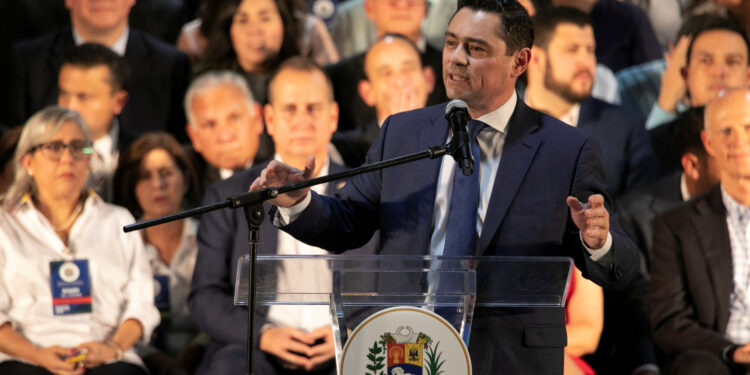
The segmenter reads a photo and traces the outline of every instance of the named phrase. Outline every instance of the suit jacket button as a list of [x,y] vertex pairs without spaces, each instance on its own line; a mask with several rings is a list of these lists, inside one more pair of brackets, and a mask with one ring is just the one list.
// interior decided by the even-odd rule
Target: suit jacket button
[[620,277],[624,275],[624,273],[622,267],[619,265],[617,265],[615,269],[615,274]]

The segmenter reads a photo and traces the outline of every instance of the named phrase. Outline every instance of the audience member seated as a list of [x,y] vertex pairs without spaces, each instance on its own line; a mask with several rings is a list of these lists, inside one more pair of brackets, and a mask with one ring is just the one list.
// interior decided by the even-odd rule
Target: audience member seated
[[[646,351],[653,352],[653,344],[648,334],[640,336],[642,332],[651,332],[651,325],[649,321],[650,310],[646,300],[651,267],[653,230],[654,217],[678,206],[692,198],[707,192],[719,182],[713,158],[705,152],[700,136],[704,127],[703,114],[703,107],[698,107],[685,112],[691,114],[688,121],[683,122],[675,128],[674,137],[676,156],[681,163],[682,169],[642,188],[634,190],[620,197],[615,203],[623,228],[638,246],[642,253],[641,275],[630,287],[631,293],[623,294],[624,298],[618,301],[620,305],[604,313],[623,317],[627,322],[618,334],[622,336],[634,336],[630,341],[641,342]],[[633,306],[637,309],[635,313],[631,313]]]
[[[647,262],[651,259],[651,252],[653,236],[653,221],[656,216],[672,209],[693,198],[708,192],[719,182],[714,158],[706,152],[701,139],[701,133],[704,128],[704,107],[694,107],[683,113],[684,121],[679,122],[671,135],[673,142],[674,158],[680,166],[680,170],[670,174],[642,188],[636,189],[622,196],[615,202],[623,228],[643,252],[644,258]],[[646,263],[643,271],[644,275],[648,275],[650,266]]]
[[[687,100],[682,70],[685,65],[687,50],[692,35],[696,35],[701,30],[714,23],[725,23],[724,19],[715,15],[704,14],[688,17],[678,31],[664,58],[626,68],[618,72],[616,76],[620,100],[619,104],[629,111],[637,111],[640,116],[648,119],[653,107],[660,101],[673,103],[674,108],[673,112],[681,112],[687,108]],[[647,122],[647,128],[658,125]],[[651,122],[658,119],[650,118]],[[666,90],[661,90],[663,84]],[[662,104],[667,108],[667,104]]]
[[120,126],[118,118],[128,99],[126,88],[129,73],[127,63],[124,59],[105,46],[92,43],[85,43],[67,51],[64,55],[58,78],[58,105],[78,112],[85,121],[93,140],[93,150],[90,167],[91,168],[90,181],[91,186],[106,202],[111,202],[113,198],[112,178],[117,165],[117,161],[120,150],[128,145],[135,137],[129,129]]
[[[426,43],[420,27],[427,11],[427,0],[367,0],[364,4],[368,17],[375,23],[378,40],[388,34],[398,34],[402,35],[414,43],[420,51],[422,64],[431,67],[436,74],[442,74],[442,51]],[[366,53],[362,52],[326,69],[334,85],[335,100],[340,103],[339,130],[349,130],[364,127],[377,120],[375,111],[363,101],[358,92],[358,82],[365,77],[365,59]],[[428,98],[428,105],[436,104],[447,101],[444,84],[441,79],[436,81],[434,89]]]
[[22,127],[16,127],[4,132],[0,138],[0,197],[4,194],[12,183],[14,178],[14,174],[15,170],[13,166],[13,158],[20,135]]
[[714,0],[663,0],[659,1],[643,0],[624,0],[630,3],[637,5],[647,14],[661,48],[664,51],[668,51],[675,35],[689,17],[700,14],[716,14],[720,13],[721,9]]
[[[247,308],[232,305],[237,259],[248,251],[248,232],[243,210],[221,210],[203,214],[198,233],[199,250],[189,303],[192,312],[200,328],[212,337],[198,374],[229,374],[240,373],[244,370],[247,339]],[[270,103],[265,106],[264,113],[269,132],[274,140],[277,153],[275,159],[303,168],[310,163],[309,156],[314,155],[317,161],[315,169],[310,171],[310,176],[319,176],[343,171],[343,167],[329,161],[327,146],[336,127],[338,107],[333,98],[331,85],[323,71],[307,59],[293,58],[283,64],[272,80],[269,89]],[[285,306],[273,306],[267,309],[256,309],[254,341],[251,346],[255,352],[255,374],[300,374],[304,373],[335,374],[333,340],[328,309]],[[278,230],[267,221],[260,228],[260,242],[258,250],[260,254],[328,254],[325,250],[309,246]],[[265,164],[247,171],[241,172],[210,188],[204,198],[204,203],[220,202],[229,196],[247,191],[249,186],[260,174]],[[319,285],[332,282],[330,273],[323,264],[321,269],[284,269],[278,273],[278,284],[305,283]],[[343,185],[331,183],[312,188],[321,193],[332,194]]]
[[196,154],[192,156],[194,166],[201,184],[201,192],[217,181],[228,178],[236,171],[250,168],[262,155],[258,153],[261,134],[263,130],[261,107],[254,100],[245,80],[239,74],[228,71],[212,71],[202,75],[192,82],[185,98],[185,106],[188,119],[186,130],[190,138],[193,150]]
[[[566,7],[545,8],[534,16],[535,39],[527,75],[528,79],[525,100],[530,107],[549,114],[592,135],[600,143],[608,193],[615,197],[628,190],[646,183],[658,175],[657,165],[642,121],[629,115],[618,107],[590,97],[596,62],[594,33],[589,16],[576,8]],[[630,316],[631,307],[625,306],[627,314],[612,308],[624,299],[629,299],[634,290],[628,288],[623,292],[605,291],[605,309],[617,315],[607,316],[601,346],[592,362],[600,373],[613,374],[613,368],[629,373],[644,365],[655,365],[656,360],[654,355],[638,358],[629,363],[616,362],[617,366],[612,368],[612,363],[619,359],[643,352],[638,342],[626,341],[630,336],[618,334]],[[641,329],[642,336],[647,338],[649,332]],[[633,333],[637,328],[628,327],[628,332]]]
[[746,176],[750,173],[750,165],[735,155],[750,148],[750,138],[747,133],[750,122],[750,89],[736,89],[721,94],[706,105],[705,128],[702,138],[706,151],[714,158],[721,182],[718,187],[680,207],[656,217],[654,224],[653,252],[649,298],[654,341],[668,358],[667,374],[746,374],[750,365],[750,328],[746,322],[748,315],[748,281],[747,255],[750,250],[746,236],[748,228],[747,214],[750,210],[750,199]]
[[[342,58],[345,59],[365,52],[371,44],[378,40],[382,35],[378,33],[377,28],[367,8],[379,1],[387,2],[390,0],[374,0],[370,5],[366,5],[366,0],[346,0],[338,5],[331,26],[331,33],[335,44]],[[457,0],[430,0],[426,16],[422,22],[421,29],[427,43],[438,49],[442,48],[444,41],[444,33],[457,5]],[[411,18],[411,15],[398,17],[400,22],[407,18]],[[395,1],[391,1],[391,6],[397,5]],[[525,0],[520,2],[526,4],[529,0]]]
[[[597,63],[594,78],[593,85],[591,91],[591,96],[598,99],[609,103],[616,104],[620,102],[619,92],[615,75],[610,69],[601,63]],[[519,2],[527,11],[532,18],[537,12],[537,8],[534,4],[534,1],[528,0]],[[525,76],[522,82],[516,86],[520,89],[525,83]],[[544,9],[550,6],[547,3],[546,5],[540,6],[539,9]]]
[[140,340],[147,341],[160,319],[153,302],[153,284],[141,237],[137,234],[124,234],[121,227],[134,221],[126,209],[108,204],[85,187],[92,148],[92,142],[83,119],[75,112],[59,107],[48,107],[31,117],[23,129],[14,160],[16,170],[14,182],[4,197],[0,218],[0,343],[0,373],[5,374],[117,374],[147,374],[133,347]]
[[233,0],[220,2],[223,6],[217,13],[217,26],[211,35],[205,35],[207,45],[197,72],[203,72],[214,69],[229,69],[243,74],[247,80],[254,97],[259,103],[265,103],[267,99],[267,86],[269,77],[282,61],[290,57],[300,55],[310,57],[323,65],[337,62],[339,57],[323,24],[312,16],[295,10],[293,2],[279,0]]
[[128,62],[130,78],[127,88],[129,98],[119,118],[121,126],[139,134],[146,131],[165,130],[182,139],[187,140],[183,132],[185,119],[181,103],[189,79],[190,65],[186,56],[173,47],[128,26],[128,13],[134,2],[125,0],[114,2],[111,7],[101,7],[94,2],[79,0],[65,2],[70,11],[72,28],[65,28],[39,38],[16,45],[11,87],[13,94],[8,113],[12,118],[10,124],[20,123],[33,113],[46,106],[57,102],[57,77],[60,69],[62,57],[67,50],[84,43],[97,43],[109,47]]
[[[647,128],[652,129],[676,119],[680,102],[686,102],[688,106],[703,106],[722,90],[747,87],[750,70],[748,66],[748,38],[741,26],[732,21],[716,16],[701,16],[704,17],[693,31],[691,41],[686,37],[681,38],[677,46],[668,59],[662,80],[657,102],[653,105],[646,124]],[[682,48],[686,48],[684,61],[682,57]]]
[[597,60],[607,66],[615,73],[624,68],[662,58],[662,52],[648,18],[643,10],[632,4],[615,0],[551,0],[552,4],[559,6],[570,6],[575,7],[591,15],[597,48],[596,54]]
[[604,323],[603,302],[602,288],[591,281],[584,278],[578,269],[574,267],[569,284],[565,307],[566,321],[567,345],[565,349],[564,368],[564,375],[595,375],[594,371],[581,356],[594,353],[597,347]]
[[642,120],[628,114],[616,106],[591,98],[591,90],[595,75],[596,60],[594,35],[589,16],[576,8],[566,7],[555,7],[542,10],[533,17],[535,36],[531,59],[527,73],[528,85],[524,99],[529,106],[553,116],[594,136],[600,142],[607,181],[607,192],[615,198],[621,193],[649,181],[658,174],[655,161]]
[[393,114],[426,106],[429,93],[433,90],[436,75],[442,72],[434,72],[431,67],[423,67],[421,61],[419,52],[414,44],[408,39],[398,34],[388,34],[370,48],[366,55],[364,63],[365,78],[358,82],[359,95],[366,104],[375,109],[377,120],[355,129],[334,134],[332,141],[347,165],[355,167],[364,163],[366,153],[379,134],[380,127],[387,117]]
[[[177,47],[189,55],[192,60],[198,62],[203,55],[206,48],[208,37],[222,32],[223,25],[222,21],[226,15],[234,13],[237,6],[235,0],[221,0],[219,1],[205,1],[201,6],[199,17],[187,23],[183,26],[177,41]],[[312,57],[318,64],[325,65],[339,61],[339,55],[324,23],[316,17],[308,13],[300,7],[298,2],[290,2],[294,7],[293,11],[294,19],[298,24],[299,29],[299,47],[301,55]]]
[[[187,300],[198,250],[196,238],[198,221],[194,219],[184,219],[147,228],[142,232],[157,291],[154,301],[162,316],[162,321],[156,330],[149,345],[137,348],[151,374],[192,374],[199,363],[205,345],[187,308]],[[173,214],[198,202],[197,191],[198,186],[197,177],[189,159],[181,145],[170,135],[161,131],[142,135],[123,152],[115,178],[117,189],[117,203],[129,209],[132,214],[142,220],[146,220]]]

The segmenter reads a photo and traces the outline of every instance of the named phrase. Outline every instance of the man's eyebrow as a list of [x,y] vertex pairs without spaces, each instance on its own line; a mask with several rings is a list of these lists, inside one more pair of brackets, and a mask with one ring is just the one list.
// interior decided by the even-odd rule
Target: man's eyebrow
[[[484,45],[488,46],[489,44],[486,40],[479,38],[471,37],[467,37],[463,39],[466,40],[464,41],[471,43],[475,43]],[[457,39],[461,39],[455,34],[449,31],[446,31],[445,34],[446,37],[449,37]]]

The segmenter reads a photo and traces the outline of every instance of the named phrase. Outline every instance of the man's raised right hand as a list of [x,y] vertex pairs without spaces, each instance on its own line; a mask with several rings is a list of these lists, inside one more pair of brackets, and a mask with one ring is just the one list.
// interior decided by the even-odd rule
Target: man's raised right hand
[[[299,170],[275,160],[272,160],[251,185],[249,190],[252,191],[270,187],[278,187],[294,183],[305,181],[310,179],[315,169],[315,156],[309,156],[306,162],[304,170]],[[290,207],[302,201],[306,197],[311,188],[305,188],[299,190],[283,194],[269,201],[272,204],[279,207]]]

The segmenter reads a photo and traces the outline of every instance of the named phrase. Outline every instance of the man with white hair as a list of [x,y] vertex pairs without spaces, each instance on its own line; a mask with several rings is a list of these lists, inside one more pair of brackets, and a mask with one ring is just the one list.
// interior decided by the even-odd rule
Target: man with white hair
[[244,78],[237,74],[229,71],[211,71],[200,76],[192,82],[186,94],[184,104],[188,121],[186,131],[191,141],[193,149],[197,154],[195,163],[198,175],[201,176],[204,189],[216,182],[230,177],[235,171],[247,169],[253,165],[258,149],[263,128],[260,105],[255,102]]

